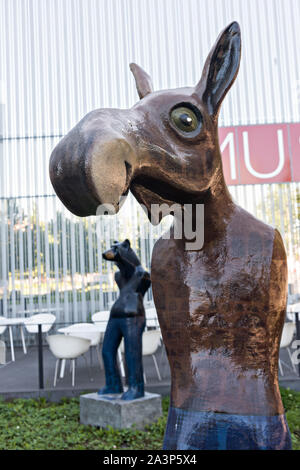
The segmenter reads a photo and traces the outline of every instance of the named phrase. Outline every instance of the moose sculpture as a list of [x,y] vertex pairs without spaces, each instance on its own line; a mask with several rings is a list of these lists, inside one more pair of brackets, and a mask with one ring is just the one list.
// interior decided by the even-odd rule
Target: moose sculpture
[[95,110],[82,119],[54,149],[50,164],[51,179],[58,196],[70,211],[80,216],[94,215],[100,204],[110,204],[118,211],[120,197],[131,191],[139,202],[146,207],[150,218],[152,204],[204,205],[204,243],[201,249],[186,250],[185,235],[180,239],[173,236],[178,221],[175,216],[168,236],[157,240],[153,251],[151,278],[155,303],[171,369],[171,401],[163,449],[290,449],[291,441],[278,386],[278,356],[286,305],[287,269],[285,249],[279,232],[258,220],[234,203],[225,184],[218,138],[218,116],[221,104],[238,73],[241,49],[240,27],[233,21],[220,35],[208,56],[199,82],[195,87],[153,92],[150,76],[135,64],[130,64],[141,100],[129,110],[105,109]]

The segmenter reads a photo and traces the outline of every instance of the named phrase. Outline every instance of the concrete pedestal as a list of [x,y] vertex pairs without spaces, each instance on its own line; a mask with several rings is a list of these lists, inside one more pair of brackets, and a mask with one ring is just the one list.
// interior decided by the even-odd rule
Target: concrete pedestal
[[141,398],[129,401],[120,400],[121,395],[98,395],[97,392],[80,396],[80,423],[87,425],[91,425],[106,428],[108,425],[118,429],[131,428],[134,424],[137,429],[143,430],[146,425],[151,424],[162,415],[161,396],[157,394],[147,393]]

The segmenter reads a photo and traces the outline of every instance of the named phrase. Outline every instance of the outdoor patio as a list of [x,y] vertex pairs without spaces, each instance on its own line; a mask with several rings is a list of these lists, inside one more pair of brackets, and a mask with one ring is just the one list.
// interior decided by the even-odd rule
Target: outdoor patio
[[[8,348],[7,353],[7,364],[4,366],[0,366],[0,395],[6,399],[25,397],[33,397],[44,396],[51,400],[56,401],[64,397],[77,396],[86,391],[96,391],[105,384],[104,371],[100,366],[95,352],[93,349],[92,366],[90,367],[90,351],[86,355],[86,362],[83,357],[77,359],[76,364],[75,387],[72,387],[71,380],[71,375],[69,366],[70,362],[67,362],[64,377],[58,380],[56,387],[53,387],[55,364],[56,359],[50,351],[48,345],[43,345],[43,365],[44,389],[39,390],[39,377],[38,348],[34,346],[29,347],[26,356],[21,347],[16,347],[15,352],[16,358],[15,362],[10,362],[10,352]],[[147,381],[145,387],[147,391],[159,393],[163,395],[168,395],[170,391],[170,372],[165,352],[160,346],[155,355],[162,378],[160,382],[155,369],[153,360],[151,356],[147,356],[143,358],[143,363]],[[280,385],[284,387],[288,387],[295,390],[300,391],[300,377],[290,368],[283,364],[283,369],[284,375],[279,374]],[[281,349],[280,355],[281,361],[290,366],[287,350]],[[89,367],[90,369],[91,380],[89,374]],[[88,368],[86,366],[87,360]]]
[[[93,391],[97,390],[105,384],[104,370],[100,367],[95,351],[93,351],[92,362],[92,366],[90,366],[90,351],[85,355],[86,362],[82,356],[76,360],[75,386],[73,388],[70,369],[70,361],[67,361],[64,376],[63,378],[57,381],[56,388],[53,383],[56,359],[50,351],[48,346],[43,346],[43,366],[44,386],[44,390],[39,390],[39,377],[38,348],[32,345],[25,356],[22,347],[15,348],[15,354],[16,358],[15,362],[10,362],[10,350],[7,351],[7,357],[8,363],[4,366],[0,366],[0,394],[5,398],[46,396],[51,400],[58,400],[63,397],[76,396],[85,391]],[[146,356],[143,358],[144,370],[146,374],[147,383],[145,385],[146,391],[160,393],[164,395],[169,394],[170,384],[170,373],[165,352],[160,346],[155,354],[162,380],[158,380],[157,373],[155,369],[153,360],[151,356]]]

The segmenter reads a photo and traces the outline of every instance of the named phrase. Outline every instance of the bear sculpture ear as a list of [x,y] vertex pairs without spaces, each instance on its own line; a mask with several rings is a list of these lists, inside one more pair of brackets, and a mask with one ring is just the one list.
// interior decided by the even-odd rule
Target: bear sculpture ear
[[125,239],[124,243],[128,245],[128,249],[131,245],[129,239]]

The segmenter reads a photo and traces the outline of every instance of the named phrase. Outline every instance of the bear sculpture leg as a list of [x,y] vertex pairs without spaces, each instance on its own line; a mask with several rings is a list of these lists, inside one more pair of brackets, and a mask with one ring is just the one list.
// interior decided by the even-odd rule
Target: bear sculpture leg
[[111,318],[108,323],[106,329],[103,343],[102,354],[104,365],[105,370],[106,386],[99,390],[98,393],[99,395],[106,394],[117,394],[123,392],[123,388],[119,370],[117,363],[117,352],[122,338],[122,334],[121,329],[119,325],[118,319],[113,319]]
[[124,337],[125,351],[125,356],[128,373],[128,390],[120,397],[124,400],[131,400],[144,396],[143,368],[142,361],[142,336],[145,326],[145,317],[140,317],[118,318],[111,318],[108,323],[104,339],[102,353],[105,368],[106,386],[99,390],[97,394],[115,394],[123,392],[123,387],[117,363],[117,353],[122,337]]
[[132,400],[144,396],[143,366],[142,361],[142,336],[145,326],[145,317],[134,317],[132,318],[126,318],[122,319],[122,328],[125,346],[125,356],[128,373],[128,389],[122,396],[122,400]]

